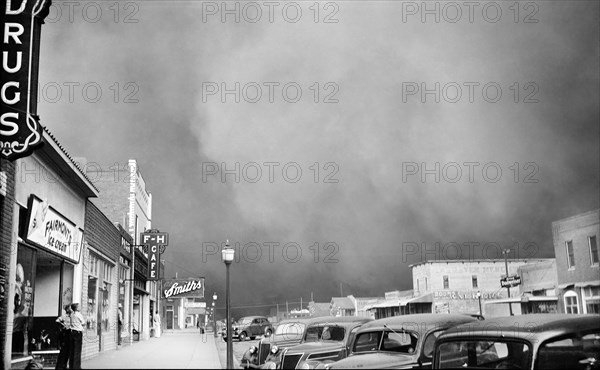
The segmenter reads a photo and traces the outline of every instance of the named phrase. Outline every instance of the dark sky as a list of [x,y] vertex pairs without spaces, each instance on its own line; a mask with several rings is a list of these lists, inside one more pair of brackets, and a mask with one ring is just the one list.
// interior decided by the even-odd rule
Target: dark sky
[[311,1],[278,2],[269,20],[269,8],[261,2],[227,2],[231,9],[240,8],[239,22],[230,14],[222,21],[221,2],[181,1],[83,2],[74,7],[71,20],[67,3],[55,1],[42,35],[39,115],[71,155],[102,163],[125,163],[135,157],[153,197],[153,227],[170,233],[170,244],[165,255],[168,276],[205,276],[208,296],[215,290],[224,299],[225,268],[213,246],[228,240],[238,248],[239,261],[232,266],[233,305],[257,306],[311,299],[327,301],[341,293],[362,296],[382,296],[385,291],[412,288],[409,264],[423,260],[425,251],[439,250],[428,258],[456,258],[456,245],[462,246],[463,258],[497,258],[499,248],[513,246],[514,257],[553,257],[551,221],[599,208],[599,3],[595,1],[554,1],[477,3],[469,20],[469,9],[430,1],[431,8],[440,7],[439,22],[420,8],[421,2],[381,1],[338,1],[319,4],[319,12]]

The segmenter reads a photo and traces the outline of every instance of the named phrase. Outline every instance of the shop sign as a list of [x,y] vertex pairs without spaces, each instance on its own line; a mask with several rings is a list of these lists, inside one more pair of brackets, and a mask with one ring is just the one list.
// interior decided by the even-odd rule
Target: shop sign
[[[477,292],[473,291],[433,291],[434,299],[442,299],[465,300],[478,300]],[[502,298],[501,293],[491,292],[481,292],[481,299],[497,299]]]
[[199,278],[197,279],[191,278],[189,279],[167,279],[163,281],[162,298],[204,298],[204,278]]
[[32,76],[37,76],[39,60],[39,48],[34,45],[37,41],[34,36],[38,33],[44,18],[48,15],[51,0],[5,0],[0,3],[1,11],[2,67],[0,71],[0,80],[2,84],[0,91],[0,149],[2,157],[10,160],[14,160],[29,155],[34,148],[42,143],[42,128],[32,106],[32,91],[37,91],[37,80],[32,80]]
[[165,245],[168,245],[168,233],[162,232],[153,232],[152,230],[140,234],[141,244],[148,247],[148,273],[147,280],[154,281],[159,279],[160,271],[160,254],[164,252]]
[[48,203],[38,198],[34,195],[31,195],[28,206],[28,226],[26,239],[37,246],[59,255],[72,262],[79,264],[81,248],[83,240],[83,233],[81,229],[77,228],[75,224],[48,205]]
[[521,276],[517,275],[506,276],[500,279],[501,287],[505,288],[517,286],[521,284]]
[[121,246],[122,252],[124,252],[127,254],[131,254],[131,244],[123,237],[121,237]]
[[438,314],[449,314],[450,312],[449,303],[447,302],[443,302],[441,303],[436,303],[435,306],[435,313]]

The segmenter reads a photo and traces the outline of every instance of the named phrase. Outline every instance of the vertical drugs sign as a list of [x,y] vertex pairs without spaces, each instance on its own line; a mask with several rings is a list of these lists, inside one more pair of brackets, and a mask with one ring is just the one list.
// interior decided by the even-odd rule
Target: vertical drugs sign
[[0,32],[2,67],[0,71],[0,149],[1,157],[11,161],[29,155],[36,147],[42,143],[42,130],[37,113],[37,102],[39,59],[41,27],[49,11],[51,0],[0,0],[1,24]]

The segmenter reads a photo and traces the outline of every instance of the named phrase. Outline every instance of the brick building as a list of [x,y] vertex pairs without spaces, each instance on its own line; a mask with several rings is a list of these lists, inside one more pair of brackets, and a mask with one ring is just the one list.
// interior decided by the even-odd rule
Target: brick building
[[[147,271],[148,255],[140,245],[140,233],[152,228],[152,195],[146,188],[146,183],[142,175],[136,160],[131,159],[124,163],[115,163],[111,165],[103,165],[93,162],[89,162],[84,158],[77,159],[85,164],[86,172],[100,191],[100,196],[92,201],[112,222],[121,224],[132,238],[131,242],[135,249],[134,257],[129,260],[125,258],[121,260],[121,280],[125,290],[124,301],[128,301],[128,306],[124,308],[125,320],[128,324],[128,339],[133,340],[140,339],[145,340],[150,338],[152,324],[149,319],[158,309],[158,283],[147,280]],[[126,279],[122,278],[126,267],[131,275]]]
[[[409,303],[421,305],[419,312],[427,312],[427,306],[434,313],[467,313],[476,314],[480,313],[480,299],[481,301],[481,314],[486,314],[487,307],[485,302],[508,298],[507,288],[503,288],[500,283],[501,278],[506,277],[506,264],[508,268],[508,275],[516,275],[519,267],[532,263],[547,261],[547,259],[508,259],[505,265],[505,260],[488,260],[460,260],[426,261],[411,265],[413,278],[414,297]],[[509,315],[508,302],[505,304],[494,307],[494,315]],[[514,314],[520,314],[520,305],[511,304]],[[518,287],[509,288],[511,296],[518,296]]]
[[578,313],[600,313],[600,272],[599,263],[600,257],[598,247],[598,237],[600,233],[599,210],[594,210],[553,222],[552,228],[558,280],[558,304],[560,312],[577,314]]
[[61,314],[63,305],[73,303],[81,303],[83,268],[82,258],[85,212],[87,199],[98,195],[98,190],[49,131],[44,128],[43,135],[44,145],[31,155],[17,160],[5,168],[12,173],[14,167],[14,175],[7,176],[7,185],[12,188],[2,200],[3,243],[8,247],[3,249],[3,260],[8,262],[8,284],[5,292],[6,310],[0,326],[7,329],[3,333],[3,368],[21,368],[33,357],[51,362],[58,352],[58,328],[54,320]]

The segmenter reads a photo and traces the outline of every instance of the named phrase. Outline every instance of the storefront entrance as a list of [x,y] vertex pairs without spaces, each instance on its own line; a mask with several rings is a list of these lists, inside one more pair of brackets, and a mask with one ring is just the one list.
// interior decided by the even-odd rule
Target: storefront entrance
[[12,359],[16,359],[30,355],[38,351],[46,351],[59,350],[59,327],[54,320],[63,313],[61,307],[72,302],[74,266],[61,258],[44,251],[19,243],[17,254],[17,262],[15,278],[14,315],[12,341]]

